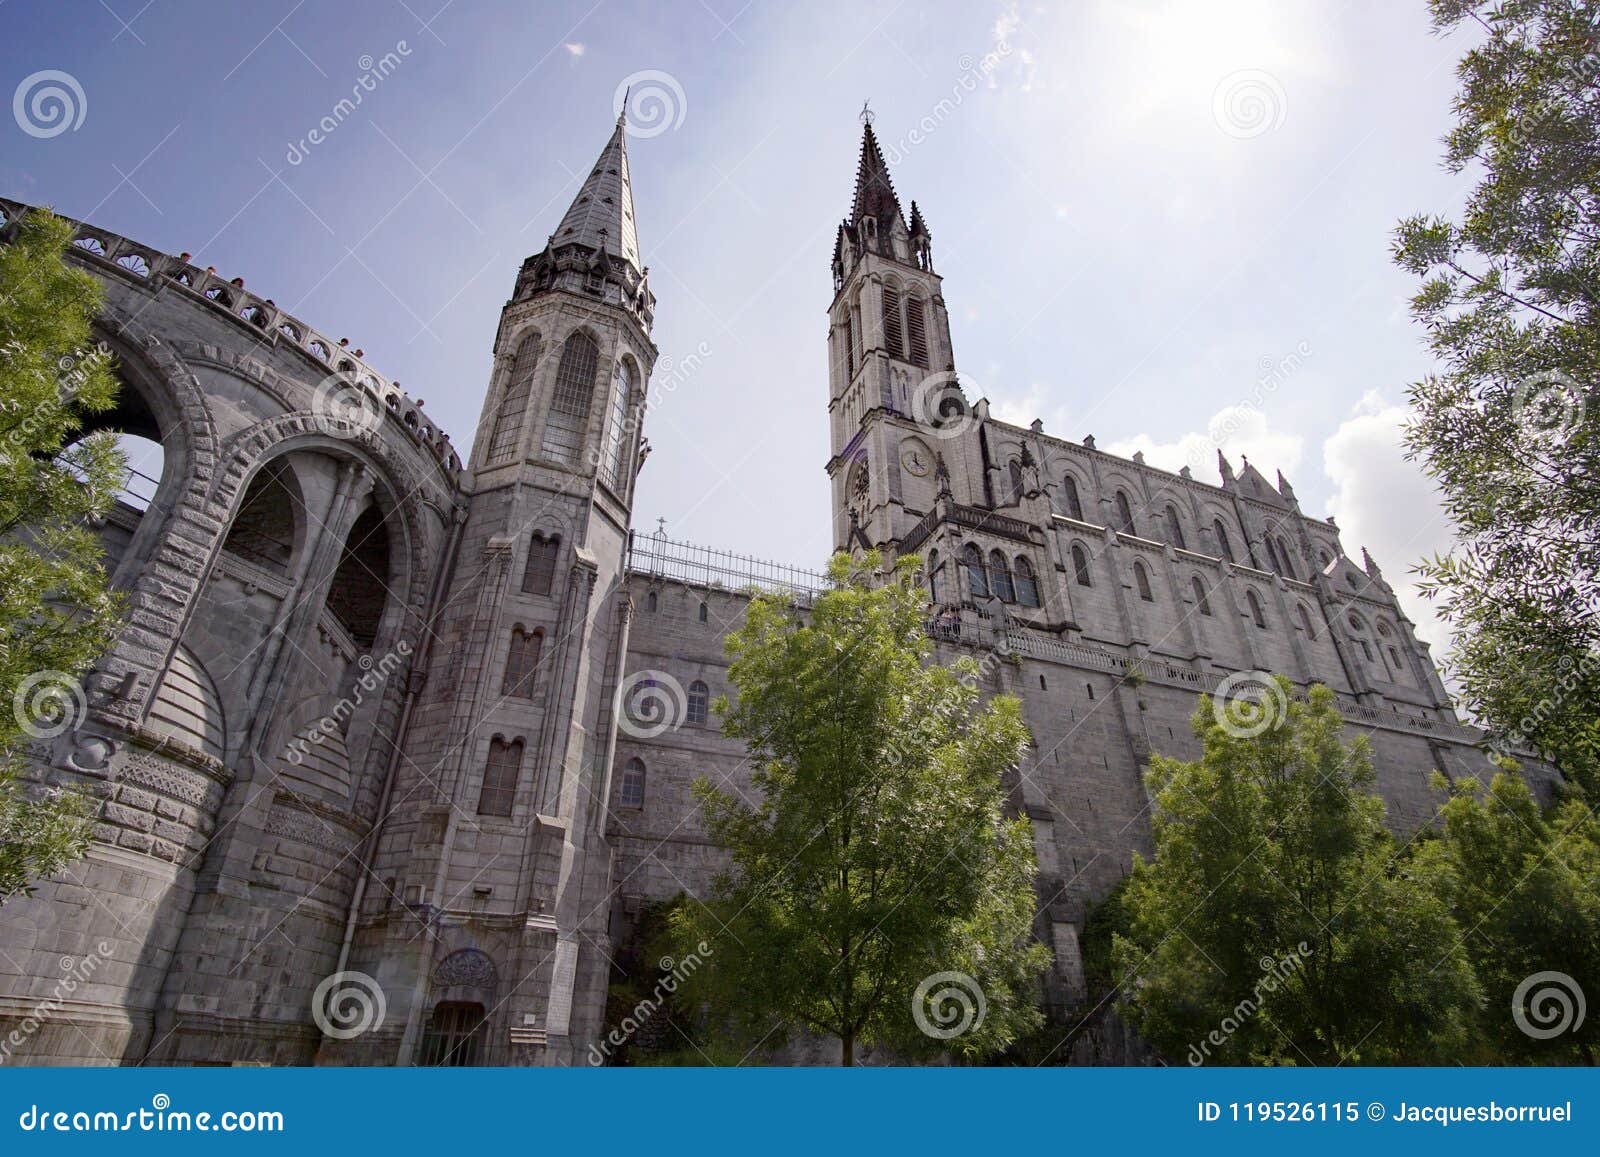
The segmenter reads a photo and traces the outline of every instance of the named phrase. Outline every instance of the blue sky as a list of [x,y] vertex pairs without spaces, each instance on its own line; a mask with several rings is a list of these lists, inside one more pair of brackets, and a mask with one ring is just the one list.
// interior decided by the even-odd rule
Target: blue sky
[[[1337,515],[1350,553],[1367,544],[1398,587],[1413,560],[1450,542],[1427,485],[1397,450],[1405,387],[1430,365],[1405,308],[1412,281],[1388,262],[1389,231],[1402,214],[1455,209],[1465,186],[1437,165],[1463,40],[1432,35],[1422,3],[1267,4],[753,3],[725,0],[533,4],[382,0],[358,3],[11,0],[1,8],[0,79],[7,94],[41,69],[69,72],[83,90],[83,123],[47,139],[0,118],[0,190],[207,263],[353,346],[427,405],[466,454],[485,386],[496,322],[521,259],[542,247],[610,131],[618,84],[637,72],[665,73],[670,124],[629,141],[641,247],[659,303],[655,340],[672,363],[702,350],[699,367],[651,412],[635,522],[693,541],[813,566],[828,552],[825,321],[834,226],[850,204],[863,100],[870,99],[900,195],[923,206],[950,309],[958,368],[1003,416],[1101,445],[1215,480],[1213,435],[1269,473],[1282,467],[1309,513]],[[385,53],[399,61],[330,135],[291,163],[290,152]],[[1422,603],[1402,592],[1426,638],[1444,639]]]

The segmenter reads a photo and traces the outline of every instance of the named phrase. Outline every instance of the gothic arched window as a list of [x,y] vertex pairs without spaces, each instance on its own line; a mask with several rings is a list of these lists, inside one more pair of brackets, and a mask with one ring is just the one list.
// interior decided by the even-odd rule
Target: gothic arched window
[[624,359],[618,361],[613,374],[610,409],[602,459],[601,480],[612,492],[621,495],[625,487],[624,462],[629,441],[627,428],[634,383],[631,363]]
[[647,593],[646,604],[646,610],[651,613],[658,612],[659,600],[657,592],[651,591]]
[[523,743],[520,739],[509,741],[497,736],[491,739],[477,811],[481,815],[508,817],[512,815],[514,796],[523,756]]
[[1125,492],[1118,490],[1115,495],[1114,501],[1119,530],[1129,534],[1134,534],[1133,517],[1129,500]]
[[632,757],[624,767],[619,784],[619,806],[630,808],[642,808],[644,802],[646,779],[646,770],[642,760]]
[[707,623],[709,616],[708,605],[704,602],[700,602],[698,610],[698,621],[702,623]]
[[1360,647],[1367,662],[1372,663],[1375,659],[1371,645],[1364,636],[1366,628],[1364,622],[1352,611],[1348,617],[1349,624],[1356,636],[1356,641]]
[[551,593],[560,543],[559,536],[546,537],[543,533],[535,532],[532,536],[522,583],[522,592],[528,594],[547,595]]
[[898,359],[904,358],[904,350],[902,333],[900,291],[896,285],[888,284],[882,287],[882,306],[885,346],[891,357]]
[[939,600],[938,585],[938,577],[939,557],[937,551],[930,551],[927,559],[926,570],[930,602],[937,604]]
[[543,638],[539,631],[529,633],[519,626],[513,630],[502,682],[502,695],[532,698],[535,674],[541,651]]
[[686,722],[695,725],[703,725],[707,722],[709,698],[708,686],[702,681],[696,680],[688,687],[686,706]]
[[1071,549],[1071,554],[1076,581],[1078,585],[1085,587],[1092,587],[1091,574],[1086,553],[1082,546],[1074,544]]
[[1235,558],[1226,529],[1221,519],[1214,520],[1213,528],[1217,539],[1217,547],[1222,557],[1230,563],[1234,562]]
[[1247,601],[1254,625],[1264,630],[1267,625],[1263,607],[1254,590],[1246,592]]
[[523,431],[528,404],[541,348],[541,339],[539,333],[530,333],[519,343],[508,378],[505,391],[490,440],[487,459],[492,464],[512,459],[515,455]]
[[1154,602],[1153,592],[1144,563],[1136,561],[1133,566],[1136,587],[1140,600],[1148,602]]
[[1206,591],[1202,582],[1199,578],[1194,578],[1192,585],[1196,604],[1201,614],[1210,617],[1212,613]]
[[1023,606],[1030,607],[1040,607],[1040,599],[1035,574],[1030,562],[1026,557],[1018,556],[1014,567],[1014,582],[1017,602]]
[[1079,521],[1083,521],[1083,510],[1076,481],[1072,474],[1064,475],[1063,484],[1063,505],[1068,516]]
[[1015,601],[1015,594],[1010,570],[1005,556],[998,551],[992,551],[989,558],[990,584],[994,596],[1006,603]]
[[1019,460],[1013,459],[1008,465],[1009,502],[1017,503],[1022,500],[1024,487],[1022,467]]
[[989,593],[987,574],[982,554],[979,548],[974,544],[970,543],[963,547],[961,555],[961,564],[966,576],[969,594],[975,599],[988,597]]
[[1277,547],[1282,566],[1281,571],[1288,578],[1298,580],[1298,576],[1292,560],[1292,556],[1285,540],[1280,536],[1277,540]]
[[587,333],[579,331],[571,334],[566,340],[558,368],[543,438],[543,451],[560,462],[574,463],[586,433],[598,364],[598,345]]
[[1316,637],[1316,632],[1308,611],[1304,604],[1297,604],[1297,611],[1300,622],[1308,638],[1314,640]]
[[1187,549],[1177,509],[1174,505],[1168,503],[1165,513],[1169,543],[1180,549]]
[[909,346],[909,360],[918,367],[927,368],[929,363],[926,328],[925,305],[923,299],[913,294],[908,294],[905,299],[905,309]]
[[849,320],[849,330],[851,361],[851,377],[862,362],[862,344],[863,338],[859,292],[850,309]]

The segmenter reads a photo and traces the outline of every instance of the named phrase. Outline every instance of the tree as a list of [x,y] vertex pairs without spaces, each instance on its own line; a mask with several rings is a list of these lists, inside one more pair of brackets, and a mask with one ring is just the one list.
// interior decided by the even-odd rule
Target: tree
[[1422,584],[1457,630],[1458,649],[1450,665],[1471,713],[1502,740],[1531,746],[1554,761],[1592,796],[1600,790],[1600,405],[1596,402],[1600,358],[1600,15],[1584,0],[1432,0],[1433,24],[1443,33],[1469,22],[1482,37],[1460,62],[1455,126],[1445,139],[1445,168],[1479,175],[1459,221],[1417,215],[1400,223],[1395,236],[1394,259],[1424,280],[1412,307],[1442,368],[1410,389],[1415,412],[1406,448],[1437,482],[1461,542],[1456,550],[1421,564]]
[[1259,699],[1202,700],[1192,722],[1204,754],[1192,764],[1154,755],[1148,779],[1153,798],[1154,860],[1137,860],[1120,903],[1131,931],[1114,937],[1113,958],[1123,982],[1122,1010],[1133,1027],[1163,1055],[1195,1064],[1418,1063],[1451,1056],[1463,1043],[1478,993],[1471,966],[1454,951],[1459,933],[1442,900],[1396,858],[1364,739],[1345,745],[1332,691],[1316,685],[1305,702],[1292,698],[1292,684],[1279,676],[1258,689]]
[[766,1032],[775,1020],[839,1040],[842,1064],[853,1065],[857,1047],[881,1043],[901,1055],[946,1051],[969,1058],[991,1052],[1040,1023],[1032,992],[1048,953],[1031,939],[1035,868],[1028,820],[1004,818],[1002,781],[1016,766],[1029,739],[1016,699],[980,700],[977,666],[968,659],[951,668],[931,665],[921,597],[906,559],[888,581],[875,581],[879,558],[869,554],[856,572],[842,555],[830,566],[835,585],[803,613],[779,595],[758,596],[728,643],[736,704],[719,701],[725,732],[749,745],[757,801],[744,800],[702,780],[695,786],[712,839],[729,850],[733,868],[715,883],[710,903],[679,919],[684,944],[705,940],[713,947],[701,992],[724,1021]]
[[44,210],[32,210],[17,224],[12,242],[0,247],[0,697],[0,881],[0,900],[29,890],[29,880],[54,872],[84,852],[89,840],[86,802],[72,791],[27,791],[21,782],[24,766],[15,753],[21,743],[62,733],[81,715],[86,698],[79,678],[109,645],[119,622],[119,600],[108,590],[100,543],[91,525],[111,510],[125,467],[113,433],[94,434],[67,445],[87,414],[111,408],[117,389],[109,357],[91,345],[91,323],[100,308],[99,287],[90,274],[69,268],[62,257],[74,227]]
[[1600,1059],[1600,1023],[1576,1013],[1585,993],[1600,992],[1600,898],[1593,883],[1600,878],[1600,823],[1582,801],[1568,799],[1544,815],[1520,774],[1496,774],[1486,793],[1471,779],[1456,784],[1444,808],[1440,837],[1423,842],[1417,854],[1418,865],[1452,909],[1462,933],[1457,950],[1471,964],[1483,988],[1484,1000],[1475,1035],[1487,1064],[1520,1061],[1552,1064],[1595,1063]]

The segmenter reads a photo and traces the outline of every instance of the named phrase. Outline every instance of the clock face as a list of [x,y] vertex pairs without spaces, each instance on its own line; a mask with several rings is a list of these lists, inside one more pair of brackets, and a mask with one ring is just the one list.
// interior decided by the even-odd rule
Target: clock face
[[925,451],[918,447],[913,446],[905,449],[902,454],[901,461],[904,468],[910,473],[918,477],[925,476],[929,470],[929,462]]

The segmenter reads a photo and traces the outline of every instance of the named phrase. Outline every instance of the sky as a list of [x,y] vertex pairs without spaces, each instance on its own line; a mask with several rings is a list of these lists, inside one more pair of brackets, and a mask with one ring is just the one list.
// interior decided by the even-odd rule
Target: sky
[[[330,335],[343,336],[426,407],[466,456],[489,374],[495,327],[522,258],[541,249],[610,133],[624,86],[632,82],[630,157],[641,249],[656,297],[657,378],[687,366],[647,418],[653,451],[638,485],[634,524],[692,542],[819,568],[829,550],[826,338],[834,228],[850,204],[865,100],[905,206],[915,197],[929,222],[962,380],[1008,421],[1042,420],[1047,431],[1216,480],[1215,447],[1289,477],[1307,514],[1336,517],[1351,555],[1368,546],[1438,656],[1449,636],[1407,581],[1411,565],[1452,541],[1430,485],[1400,451],[1407,387],[1432,367],[1407,305],[1415,283],[1389,261],[1390,232],[1403,215],[1457,210],[1467,183],[1438,164],[1464,38],[1433,34],[1422,1],[1324,3],[779,3],[685,0],[669,4],[259,0],[248,5],[162,0],[9,0],[0,7],[0,94],[13,93],[12,117],[0,117],[0,191],[215,267]],[[28,97],[43,86],[65,91],[70,112],[52,124],[34,121]],[[309,133],[357,88],[362,101],[318,142]]]

